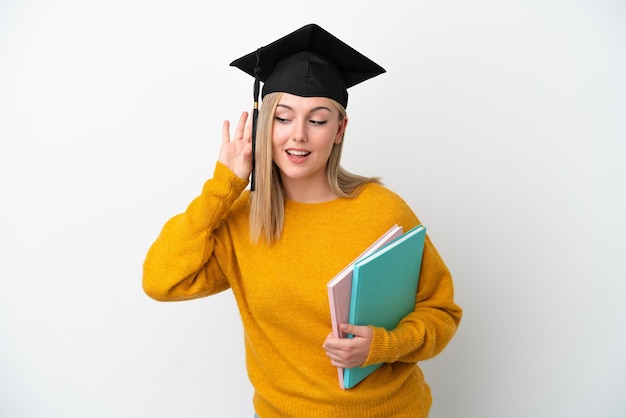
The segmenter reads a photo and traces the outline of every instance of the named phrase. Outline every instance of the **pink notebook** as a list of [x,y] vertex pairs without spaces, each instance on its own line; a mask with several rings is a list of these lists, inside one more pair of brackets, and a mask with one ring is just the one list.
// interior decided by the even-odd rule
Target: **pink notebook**
[[[352,262],[349,264],[327,284],[332,327],[332,332],[334,336],[344,338],[348,336],[340,332],[339,327],[340,323],[349,323],[351,293],[352,289],[352,277],[354,265],[356,261],[372,253],[402,235],[403,231],[402,226],[394,225]],[[338,375],[340,388],[344,389],[344,369],[338,366]]]

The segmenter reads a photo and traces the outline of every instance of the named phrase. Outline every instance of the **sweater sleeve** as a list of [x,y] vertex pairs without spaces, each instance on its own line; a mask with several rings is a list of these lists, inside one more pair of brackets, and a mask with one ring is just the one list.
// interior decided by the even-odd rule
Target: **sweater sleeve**
[[224,165],[218,162],[215,167],[214,176],[204,184],[202,193],[191,202],[185,211],[166,222],[159,235],[148,251],[143,267],[143,288],[147,295],[159,301],[174,301],[191,299],[206,296],[225,290],[229,287],[226,275],[233,256],[231,247],[224,237],[220,237],[216,232],[234,202],[242,193],[248,182],[238,177]]
[[460,322],[462,314],[461,308],[455,304],[453,286],[451,274],[427,235],[424,250],[415,309],[402,320],[394,330],[388,331],[383,328],[373,327],[373,337],[369,355],[363,366],[385,362],[389,363],[398,361],[411,362],[416,362],[432,358],[441,352],[453,337]]

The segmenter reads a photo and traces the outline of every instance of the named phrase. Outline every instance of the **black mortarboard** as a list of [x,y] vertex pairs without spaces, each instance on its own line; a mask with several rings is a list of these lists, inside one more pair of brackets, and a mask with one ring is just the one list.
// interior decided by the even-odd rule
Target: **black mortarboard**
[[[254,89],[253,138],[253,159],[256,134],[256,121],[258,109],[259,81],[264,82],[262,96],[273,92],[284,92],[306,97],[325,97],[333,99],[346,107],[348,100],[347,89],[355,85],[385,72],[383,68],[348,45],[317,25],[309,24],[265,46],[234,61],[230,64],[255,77]],[[254,190],[254,160],[251,184],[251,190]]]

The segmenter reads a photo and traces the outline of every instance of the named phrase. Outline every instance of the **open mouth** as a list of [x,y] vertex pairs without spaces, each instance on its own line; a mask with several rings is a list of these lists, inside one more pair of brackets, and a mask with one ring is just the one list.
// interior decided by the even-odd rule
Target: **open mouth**
[[309,151],[295,150],[286,150],[286,153],[291,156],[298,157],[302,157],[307,156],[311,153]]

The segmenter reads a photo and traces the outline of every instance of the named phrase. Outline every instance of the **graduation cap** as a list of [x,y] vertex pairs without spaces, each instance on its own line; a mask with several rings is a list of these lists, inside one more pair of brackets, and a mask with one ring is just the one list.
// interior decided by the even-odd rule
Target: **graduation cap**
[[309,24],[289,34],[234,61],[230,65],[238,68],[255,78],[253,91],[254,99],[252,144],[253,166],[250,189],[254,191],[254,164],[256,129],[256,120],[258,116],[258,101],[260,82],[264,82],[261,97],[274,92],[283,92],[305,97],[325,97],[333,99],[346,107],[348,102],[348,88],[385,72],[383,68],[316,24]]

